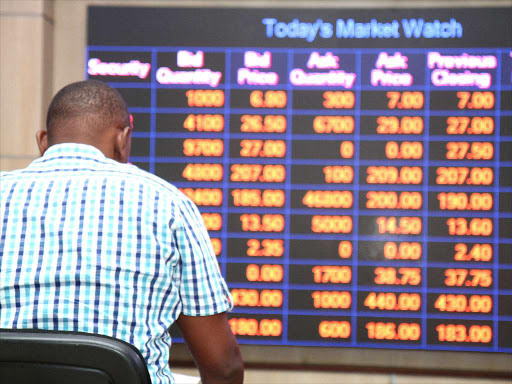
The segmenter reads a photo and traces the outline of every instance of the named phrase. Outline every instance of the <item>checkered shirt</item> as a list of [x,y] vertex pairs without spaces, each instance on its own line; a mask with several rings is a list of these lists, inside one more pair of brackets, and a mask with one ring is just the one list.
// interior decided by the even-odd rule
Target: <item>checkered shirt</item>
[[181,313],[190,316],[206,316],[232,310],[232,300],[215,258],[210,240],[196,206],[172,185],[132,165],[123,164],[107,158],[97,148],[81,144],[60,144],[49,147],[44,156],[34,161],[25,169],[0,174],[0,328],[35,328],[53,330],[76,331],[107,335],[123,340],[137,347],[145,358],[153,384],[174,383],[168,362],[171,339],[168,329]]

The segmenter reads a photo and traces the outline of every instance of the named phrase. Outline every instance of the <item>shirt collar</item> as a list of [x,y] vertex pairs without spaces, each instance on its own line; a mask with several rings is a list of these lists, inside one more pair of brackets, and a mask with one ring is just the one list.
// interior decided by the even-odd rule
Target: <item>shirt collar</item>
[[77,143],[64,143],[60,144],[56,144],[49,147],[40,160],[42,161],[46,161],[50,159],[68,156],[73,157],[81,157],[103,161],[107,160],[106,159],[105,155],[97,148],[93,146],[85,144]]

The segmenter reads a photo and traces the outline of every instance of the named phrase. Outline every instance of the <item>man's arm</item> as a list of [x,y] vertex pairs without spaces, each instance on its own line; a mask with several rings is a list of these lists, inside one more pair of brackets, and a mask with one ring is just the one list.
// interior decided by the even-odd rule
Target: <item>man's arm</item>
[[237,342],[232,332],[228,323],[226,313],[221,313],[216,315],[206,316],[188,316],[181,314],[177,320],[177,324],[191,352],[200,373],[201,379],[203,384],[239,384],[243,383],[243,363]]

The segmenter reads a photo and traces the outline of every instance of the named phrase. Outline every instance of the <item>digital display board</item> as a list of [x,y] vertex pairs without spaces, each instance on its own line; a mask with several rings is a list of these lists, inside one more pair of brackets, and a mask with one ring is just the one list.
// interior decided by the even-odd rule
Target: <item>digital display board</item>
[[228,320],[240,343],[251,344],[512,352],[512,9],[385,9],[363,10],[329,9],[217,9],[89,7],[86,77],[108,82],[124,96],[132,112],[134,127],[131,162],[176,185],[199,206],[220,265],[233,295],[235,309]]

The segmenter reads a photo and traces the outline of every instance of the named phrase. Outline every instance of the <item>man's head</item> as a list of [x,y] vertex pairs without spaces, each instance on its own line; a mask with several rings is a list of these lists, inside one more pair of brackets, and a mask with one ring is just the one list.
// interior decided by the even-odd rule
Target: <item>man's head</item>
[[117,91],[106,84],[98,81],[90,80],[70,84],[59,91],[54,97],[48,110],[46,130],[39,131],[36,136],[41,156],[49,146],[62,143],[80,143],[92,145],[99,149],[108,157],[121,162],[127,162],[130,150],[131,126],[129,114],[125,103],[122,97]]

